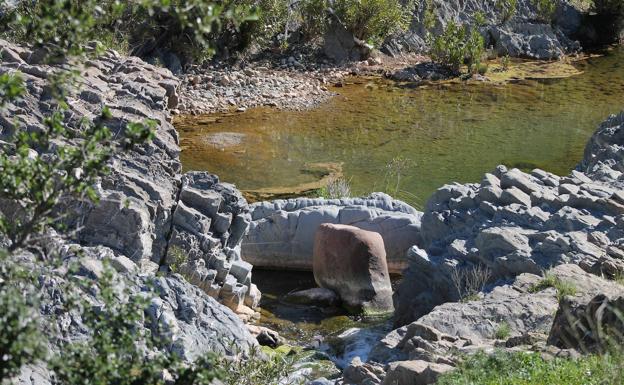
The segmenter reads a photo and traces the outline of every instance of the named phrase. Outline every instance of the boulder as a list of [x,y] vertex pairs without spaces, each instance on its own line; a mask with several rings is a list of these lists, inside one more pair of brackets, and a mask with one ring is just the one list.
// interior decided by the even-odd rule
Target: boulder
[[412,361],[402,361],[394,362],[390,364],[385,377],[381,385],[426,385],[436,383],[439,376],[453,369],[453,367],[445,364],[430,363],[422,360],[416,360]]
[[343,305],[349,310],[371,315],[388,313],[393,311],[392,296],[392,288],[387,266],[383,239],[378,233],[362,230],[352,226],[328,224],[323,224],[318,228],[315,238],[313,265],[313,269],[315,280],[319,286],[335,291],[343,301]]
[[335,18],[333,18],[323,37],[323,51],[325,55],[336,63],[340,63],[348,61],[361,61],[367,59],[372,51],[372,47],[359,39],[346,29],[340,21]]

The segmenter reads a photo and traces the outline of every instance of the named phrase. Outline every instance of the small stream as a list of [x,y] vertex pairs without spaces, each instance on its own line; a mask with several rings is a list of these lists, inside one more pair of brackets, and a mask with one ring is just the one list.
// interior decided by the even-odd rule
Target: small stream
[[341,308],[324,308],[290,303],[284,298],[291,292],[317,287],[312,273],[292,271],[286,273],[278,271],[254,270],[254,280],[262,293],[260,325],[278,331],[288,344],[304,350],[299,356],[300,365],[308,369],[305,374],[311,378],[336,376],[357,356],[365,360],[375,343],[392,330],[392,319],[368,320],[350,316]]

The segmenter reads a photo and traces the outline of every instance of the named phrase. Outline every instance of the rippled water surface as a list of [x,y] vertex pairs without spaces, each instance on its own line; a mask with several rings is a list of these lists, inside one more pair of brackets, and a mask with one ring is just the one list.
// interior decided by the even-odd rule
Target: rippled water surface
[[[542,81],[526,81],[503,85],[480,83],[450,84],[411,88],[380,80],[360,80],[355,84],[336,89],[340,95],[316,109],[302,112],[283,112],[266,109],[255,109],[243,113],[198,117],[177,123],[182,139],[182,162],[186,170],[206,170],[219,174],[223,180],[232,182],[242,189],[288,186],[311,181],[315,176],[306,171],[310,163],[325,162],[342,163],[345,177],[349,180],[356,195],[385,189],[420,207],[435,189],[450,181],[466,182],[479,181],[483,173],[500,164],[527,169],[537,167],[561,174],[567,173],[581,158],[585,143],[600,122],[607,116],[624,108],[624,50],[614,50],[604,57],[591,59],[577,64],[584,73],[572,78]],[[399,158],[400,178],[397,178],[397,167],[387,167]]]

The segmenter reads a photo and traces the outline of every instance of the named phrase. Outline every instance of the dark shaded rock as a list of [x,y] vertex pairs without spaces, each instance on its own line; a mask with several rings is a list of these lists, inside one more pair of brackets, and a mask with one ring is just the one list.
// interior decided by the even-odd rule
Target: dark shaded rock
[[293,292],[286,295],[284,299],[288,302],[299,304],[323,307],[332,307],[340,305],[340,298],[334,291],[324,288],[314,288],[305,290]]
[[574,349],[585,353],[596,352],[606,352],[613,346],[621,345],[624,341],[624,297],[615,297],[604,294],[599,294],[590,300],[568,297],[564,298],[560,304],[548,338],[548,343],[563,349]]

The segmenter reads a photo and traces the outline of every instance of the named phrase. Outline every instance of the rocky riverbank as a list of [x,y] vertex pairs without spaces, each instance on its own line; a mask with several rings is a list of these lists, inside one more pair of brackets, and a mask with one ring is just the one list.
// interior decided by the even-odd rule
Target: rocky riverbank
[[[67,279],[99,280],[105,270],[104,261],[114,268],[118,288],[125,288],[131,297],[156,287],[143,327],[153,333],[163,333],[172,342],[164,348],[178,353],[188,361],[208,352],[232,354],[231,345],[237,346],[244,351],[258,344],[242,322],[255,317],[260,294],[251,281],[251,265],[241,260],[240,242],[250,223],[248,205],[235,187],[219,181],[218,177],[204,172],[182,174],[179,158],[178,135],[172,124],[169,109],[177,107],[179,82],[169,71],[147,64],[136,58],[124,57],[110,51],[80,68],[80,85],[68,98],[68,111],[63,120],[70,129],[81,130],[82,118],[95,119],[106,104],[112,117],[106,122],[114,137],[131,122],[153,119],[156,124],[155,135],[152,141],[115,157],[110,163],[110,173],[102,177],[96,188],[100,196],[99,203],[64,200],[69,239],[65,239],[53,233],[48,234],[43,252],[59,258],[61,266],[47,270],[38,265],[36,256],[26,252],[19,256],[23,265],[41,273],[42,291],[50,294],[42,302],[41,314],[48,324],[50,332],[60,332],[64,341],[77,341],[95,331],[85,329],[80,314],[62,313],[67,298],[57,295]],[[7,141],[18,130],[41,130],[42,118],[54,108],[48,102],[47,81],[51,75],[64,70],[62,65],[40,64],[37,51],[0,40],[0,74],[20,71],[26,87],[26,94],[16,102],[5,106],[0,123],[0,143],[4,151],[15,151]],[[47,369],[35,367],[24,371],[20,384],[48,384]],[[10,202],[2,201],[0,211],[11,210]],[[75,274],[68,268],[76,263],[80,266]]]

